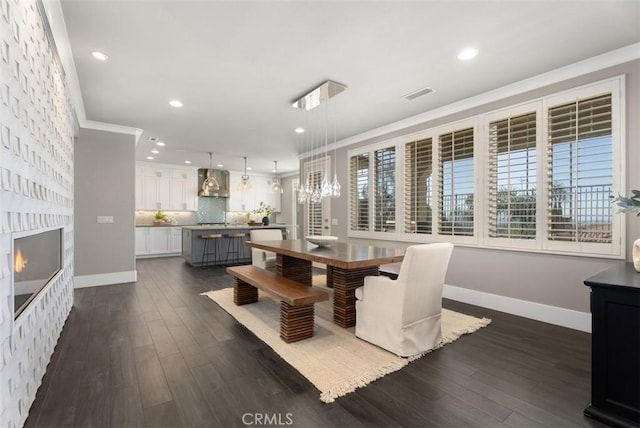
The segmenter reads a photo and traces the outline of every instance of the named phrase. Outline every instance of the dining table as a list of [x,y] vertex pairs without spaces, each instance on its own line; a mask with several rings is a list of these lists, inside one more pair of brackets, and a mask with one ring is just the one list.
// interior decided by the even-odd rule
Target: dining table
[[326,265],[327,279],[327,287],[333,288],[334,295],[333,302],[333,318],[335,324],[345,328],[354,326],[356,321],[355,304],[355,289],[363,285],[365,276],[378,276],[380,265],[403,261],[405,249],[392,248],[358,243],[336,241],[324,246],[318,246],[303,240],[275,240],[273,241],[247,241],[246,246],[276,253],[276,273],[306,285],[312,286],[312,266],[314,262]]

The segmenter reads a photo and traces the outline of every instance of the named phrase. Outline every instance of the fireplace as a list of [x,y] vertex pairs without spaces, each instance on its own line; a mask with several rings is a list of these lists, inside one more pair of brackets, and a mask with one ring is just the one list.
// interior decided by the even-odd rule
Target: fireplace
[[13,234],[13,286],[14,320],[20,315],[37,296],[40,291],[47,285],[62,268],[63,228],[48,230],[42,230],[18,233]]

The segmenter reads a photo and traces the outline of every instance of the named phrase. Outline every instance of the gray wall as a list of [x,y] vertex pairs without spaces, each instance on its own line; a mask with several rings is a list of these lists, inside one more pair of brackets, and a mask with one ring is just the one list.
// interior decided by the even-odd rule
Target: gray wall
[[[446,280],[448,284],[479,291],[589,313],[589,291],[582,281],[591,275],[620,262],[615,260],[509,251],[503,251],[456,246]],[[640,189],[640,169],[637,164],[640,157],[640,60],[624,64],[496,102],[400,131],[366,140],[337,151],[337,167],[339,178],[345,190],[348,180],[348,150],[401,135],[447,123],[582,85],[622,74],[626,75],[626,159],[627,189]],[[343,197],[331,201],[332,217],[338,218],[338,225],[333,227],[332,234],[346,239],[348,222],[348,198],[346,191]],[[630,261],[632,242],[640,237],[640,219],[632,215],[626,215],[626,237],[627,257]],[[389,246],[406,247],[410,243],[389,241],[360,240]]]
[[[75,157],[74,161],[75,173],[75,276],[92,275],[135,271],[135,140],[133,135],[129,135],[95,130],[81,129],[75,144]],[[97,224],[97,216],[113,216],[113,224]]]

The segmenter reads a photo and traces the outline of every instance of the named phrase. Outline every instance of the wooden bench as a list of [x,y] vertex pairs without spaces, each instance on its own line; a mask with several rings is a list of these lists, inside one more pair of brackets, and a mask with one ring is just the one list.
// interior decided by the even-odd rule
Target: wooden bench
[[400,269],[402,262],[396,262],[398,263],[394,263],[384,264],[379,266],[379,274],[382,275],[389,277],[394,280],[397,279],[398,275],[399,275]]
[[280,336],[283,341],[289,343],[313,337],[314,319],[314,302],[329,300],[329,296],[327,292],[305,285],[267,270],[251,265],[239,266],[227,267],[225,271],[234,277],[234,304],[241,305],[253,303],[258,300],[258,289],[266,292],[278,298],[281,302],[280,321]]

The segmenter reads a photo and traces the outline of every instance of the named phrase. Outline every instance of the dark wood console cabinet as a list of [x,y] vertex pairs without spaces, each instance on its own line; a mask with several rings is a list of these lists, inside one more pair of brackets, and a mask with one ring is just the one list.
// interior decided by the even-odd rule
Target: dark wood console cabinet
[[631,263],[625,263],[604,271],[584,281],[585,285],[591,287],[592,339],[592,367],[591,402],[584,412],[588,416],[614,426],[631,427],[640,427],[640,273],[636,272]]

